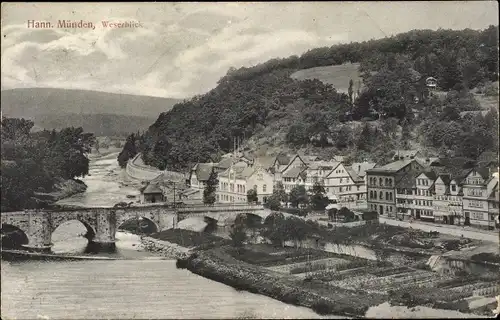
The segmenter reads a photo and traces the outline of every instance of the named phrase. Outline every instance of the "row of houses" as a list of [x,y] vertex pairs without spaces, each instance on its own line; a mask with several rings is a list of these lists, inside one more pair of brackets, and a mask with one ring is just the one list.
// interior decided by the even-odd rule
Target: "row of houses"
[[306,156],[297,154],[292,156],[282,154],[272,157],[259,157],[253,158],[247,155],[234,153],[226,155],[219,163],[198,163],[191,170],[189,177],[189,185],[192,190],[199,191],[193,197],[201,200],[204,188],[212,170],[217,171],[219,183],[217,194],[217,201],[223,203],[231,203],[246,202],[248,190],[255,189],[260,202],[265,203],[272,194],[275,186],[278,182],[282,183],[286,193],[290,193],[292,189],[298,185],[302,185],[308,190],[317,182],[322,183],[329,199],[339,202],[346,203],[346,206],[366,206],[366,188],[365,178],[366,170],[375,167],[374,163],[365,162],[361,163],[355,163],[350,166],[344,165],[341,157],[337,157],[330,161],[323,161],[315,156]]
[[417,158],[403,158],[382,166],[369,169],[366,174],[367,188],[367,208],[382,215],[403,219],[413,218],[428,221],[458,225],[473,225],[487,229],[498,228],[499,208],[499,192],[498,161],[486,161],[474,166],[463,159],[436,160],[427,164]]

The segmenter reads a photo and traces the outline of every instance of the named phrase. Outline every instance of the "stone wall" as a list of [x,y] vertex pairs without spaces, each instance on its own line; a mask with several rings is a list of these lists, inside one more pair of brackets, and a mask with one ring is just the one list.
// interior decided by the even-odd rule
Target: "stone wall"
[[184,247],[178,245],[170,242],[156,239],[149,237],[142,237],[141,242],[143,246],[146,250],[160,255],[168,258],[175,259],[187,259],[191,253],[191,249]]
[[139,165],[135,163],[139,156],[141,155],[139,154],[132,159],[128,161],[126,168],[126,172],[131,178],[136,179],[142,181],[149,181],[159,176],[162,172],[161,170],[149,167]]

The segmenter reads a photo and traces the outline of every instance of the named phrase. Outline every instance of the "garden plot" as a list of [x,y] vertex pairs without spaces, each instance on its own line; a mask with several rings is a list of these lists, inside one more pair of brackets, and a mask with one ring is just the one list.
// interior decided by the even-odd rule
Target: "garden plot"
[[301,262],[278,266],[268,267],[269,270],[271,270],[283,273],[297,274],[304,273],[310,271],[314,271],[332,269],[337,265],[348,262],[348,260],[339,258],[328,258],[324,259],[320,259],[318,260]]
[[377,277],[370,274],[365,274],[367,275],[363,275],[356,277],[352,277],[340,280],[336,280],[328,282],[330,285],[346,289],[356,289],[354,290],[366,289],[366,283],[373,280],[377,278]]

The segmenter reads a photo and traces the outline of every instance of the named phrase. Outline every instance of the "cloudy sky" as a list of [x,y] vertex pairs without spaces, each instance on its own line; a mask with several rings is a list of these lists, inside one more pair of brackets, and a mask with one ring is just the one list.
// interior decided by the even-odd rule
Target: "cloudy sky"
[[[71,4],[61,3],[2,3],[1,18],[1,73],[2,89],[33,87],[77,88],[112,92],[183,98],[206,92],[215,86],[218,79],[226,73],[229,67],[249,66],[274,58],[300,54],[314,47],[329,46],[338,43],[374,39],[414,29],[463,28],[482,29],[491,24],[498,25],[498,5],[496,1],[447,2],[402,2],[398,3],[366,2],[226,3],[104,3]],[[48,21],[54,24],[63,19],[77,21],[81,20],[93,22],[96,26],[95,30],[83,29],[71,30],[55,28],[35,29],[27,27],[27,20]],[[111,29],[101,26],[103,21],[139,21],[143,28]]]

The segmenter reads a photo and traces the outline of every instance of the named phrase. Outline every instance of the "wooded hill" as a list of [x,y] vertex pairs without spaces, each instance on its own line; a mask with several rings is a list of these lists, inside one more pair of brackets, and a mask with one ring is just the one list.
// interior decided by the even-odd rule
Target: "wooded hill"
[[[498,108],[485,116],[473,113],[464,117],[459,112],[481,110],[470,89],[477,88],[491,95],[499,95],[492,82],[498,81],[498,27],[492,26],[484,30],[417,30],[378,40],[313,49],[300,56],[272,60],[250,68],[230,69],[214,89],[205,94],[175,105],[171,111],[160,114],[157,120],[144,134],[130,136],[120,156],[121,164],[138,151],[143,152],[145,163],[161,168],[183,170],[195,162],[216,161],[219,155],[232,150],[232,137],[239,137],[247,141],[253,139],[254,149],[266,143],[281,149],[314,148],[326,157],[331,154],[345,154],[351,160],[362,158],[384,163],[394,148],[418,147],[431,154],[456,155],[475,158],[483,151],[498,148]],[[343,64],[359,63],[364,87],[357,93],[351,83],[347,94],[338,93],[334,87],[317,80],[296,80],[289,76],[300,69]],[[430,95],[424,81],[430,75],[438,80],[440,94]]]

